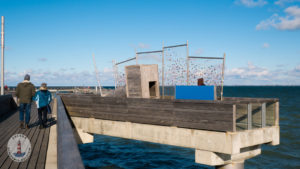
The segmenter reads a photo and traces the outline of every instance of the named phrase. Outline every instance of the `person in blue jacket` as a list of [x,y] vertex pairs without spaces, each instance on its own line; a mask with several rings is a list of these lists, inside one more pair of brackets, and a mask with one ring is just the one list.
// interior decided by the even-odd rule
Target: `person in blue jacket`
[[39,91],[37,91],[34,97],[34,99],[36,102],[36,103],[38,110],[39,124],[40,124],[39,128],[42,129],[42,128],[46,128],[47,118],[47,114],[50,106],[49,105],[52,100],[52,98],[51,94],[47,89],[47,85],[46,83],[42,83]]

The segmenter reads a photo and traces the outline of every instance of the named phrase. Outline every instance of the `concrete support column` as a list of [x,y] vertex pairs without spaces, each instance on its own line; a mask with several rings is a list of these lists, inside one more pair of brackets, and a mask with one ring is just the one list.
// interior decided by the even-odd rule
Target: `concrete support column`
[[217,169],[244,169],[244,161],[240,161],[242,162],[235,162],[228,164],[214,167]]

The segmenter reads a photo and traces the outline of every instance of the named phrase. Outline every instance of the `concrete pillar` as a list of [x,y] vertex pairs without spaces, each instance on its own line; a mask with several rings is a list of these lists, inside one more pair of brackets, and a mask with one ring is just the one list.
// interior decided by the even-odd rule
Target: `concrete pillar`
[[244,161],[240,161],[242,162],[233,162],[233,163],[219,166],[214,167],[217,169],[244,169]]

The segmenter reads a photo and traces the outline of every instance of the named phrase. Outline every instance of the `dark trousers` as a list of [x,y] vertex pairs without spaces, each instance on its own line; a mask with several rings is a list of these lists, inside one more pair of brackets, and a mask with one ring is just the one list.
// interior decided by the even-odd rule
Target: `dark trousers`
[[28,124],[30,120],[30,113],[31,107],[31,103],[20,103],[19,112],[19,120],[22,122],[24,122],[24,113],[25,115],[25,123]]
[[38,107],[38,111],[39,123],[41,125],[46,126],[47,120],[47,115],[48,109],[47,111],[47,106],[39,108]]

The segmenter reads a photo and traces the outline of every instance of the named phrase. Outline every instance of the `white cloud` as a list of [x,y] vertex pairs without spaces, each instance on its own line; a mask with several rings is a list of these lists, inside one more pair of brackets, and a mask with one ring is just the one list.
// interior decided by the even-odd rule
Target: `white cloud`
[[261,6],[259,7],[266,5],[268,2],[264,0],[236,0],[236,4],[240,4],[245,6],[248,7],[254,7]]
[[280,6],[283,6],[288,3],[300,2],[300,0],[278,0],[273,3]]
[[300,29],[300,8],[297,6],[293,6],[289,7],[284,10],[287,16],[283,17],[278,16],[278,14],[274,14],[268,19],[260,22],[256,27],[257,30],[263,30],[273,27],[280,30],[295,30]]
[[[27,70],[23,72],[6,71],[5,74],[5,84],[9,85],[10,86],[15,86],[24,79],[24,75],[28,73],[31,77],[31,81],[34,85],[38,86],[42,83],[45,82],[50,86],[60,85],[73,86],[83,85],[88,86],[92,86],[97,85],[97,83],[96,76],[94,72],[84,71],[78,71],[80,72],[75,71],[69,72],[71,71],[60,71],[64,68],[57,70],[59,71],[34,70]],[[101,84],[104,85],[109,85],[113,84],[114,79],[113,78],[112,72],[106,72],[102,71],[104,72],[100,72],[100,76]]]
[[261,78],[270,74],[270,72],[265,68],[258,67],[253,64],[254,63],[248,62],[248,66],[246,67],[238,68],[234,68],[230,70],[228,70],[226,74],[229,76],[231,76],[243,78],[251,78],[249,77]]
[[277,69],[273,70],[257,66],[250,62],[248,62],[248,66],[244,67],[234,68],[226,71],[225,76],[225,85],[299,85],[300,83],[300,64],[293,68],[289,70],[287,69]]
[[270,46],[270,44],[269,43],[265,43],[261,46],[264,48],[269,48]]

